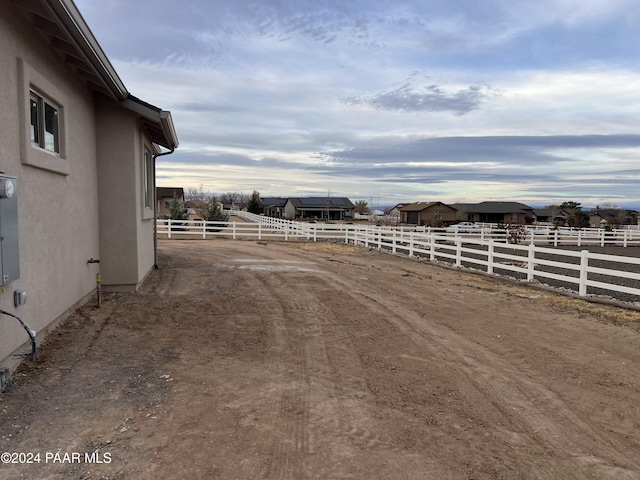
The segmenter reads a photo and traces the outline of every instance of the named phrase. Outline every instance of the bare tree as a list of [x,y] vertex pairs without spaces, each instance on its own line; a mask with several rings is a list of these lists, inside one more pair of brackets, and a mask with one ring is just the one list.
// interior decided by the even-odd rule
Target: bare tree
[[201,184],[199,188],[193,187],[187,187],[185,194],[185,207],[193,210],[201,217],[203,217],[211,199],[215,196],[209,192],[205,192]]
[[226,192],[220,195],[220,202],[230,204],[240,209],[245,209],[247,206],[250,196],[251,195],[241,192]]

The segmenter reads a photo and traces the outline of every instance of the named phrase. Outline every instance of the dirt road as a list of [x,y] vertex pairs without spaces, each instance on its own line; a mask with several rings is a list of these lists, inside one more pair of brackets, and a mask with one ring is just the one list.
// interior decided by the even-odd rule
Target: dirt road
[[41,454],[39,464],[0,463],[1,479],[492,479],[640,479],[640,337],[637,313],[600,306],[412,260],[338,244],[276,243],[221,241],[160,241],[160,270],[153,272],[139,293],[108,296],[102,309],[84,306],[50,337],[34,368],[27,366],[15,378],[17,383],[0,395],[0,452]]

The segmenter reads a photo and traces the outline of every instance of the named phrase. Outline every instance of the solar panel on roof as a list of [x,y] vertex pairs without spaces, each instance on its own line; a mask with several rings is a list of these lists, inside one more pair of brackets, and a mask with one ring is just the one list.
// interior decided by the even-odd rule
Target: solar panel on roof
[[307,198],[301,199],[302,203],[308,205],[324,205],[327,203],[327,199],[322,197],[311,197]]
[[343,199],[339,198],[332,198],[331,200],[334,205],[341,205],[341,206],[345,205]]

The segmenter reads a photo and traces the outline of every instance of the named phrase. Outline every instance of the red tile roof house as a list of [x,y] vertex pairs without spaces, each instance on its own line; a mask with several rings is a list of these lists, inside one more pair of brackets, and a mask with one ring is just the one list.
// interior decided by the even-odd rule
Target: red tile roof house
[[[38,342],[74,308],[90,299],[96,288],[96,273],[100,273],[105,291],[134,291],[156,263],[154,227],[155,215],[155,159],[157,155],[171,153],[179,145],[171,114],[130,95],[72,0],[38,0],[20,1],[0,0],[0,105],[0,172],[0,204],[0,232],[12,241],[1,243],[2,268],[8,268],[1,278],[0,309],[23,320],[36,332]],[[3,379],[16,363],[14,354],[28,350],[31,343],[25,331],[14,318],[2,313],[0,317],[0,371]],[[20,298],[29,300],[20,305]]]

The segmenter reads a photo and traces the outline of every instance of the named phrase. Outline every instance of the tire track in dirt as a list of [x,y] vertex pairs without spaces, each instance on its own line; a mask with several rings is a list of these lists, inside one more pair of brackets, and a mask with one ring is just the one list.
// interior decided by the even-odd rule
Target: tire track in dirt
[[[327,288],[322,275],[314,277],[296,272],[284,273],[277,270],[264,275],[258,274],[254,279],[279,306],[277,313],[269,311],[274,327],[274,349],[277,362],[285,362],[289,367],[280,366],[281,372],[290,376],[292,386],[282,393],[280,417],[295,447],[291,455],[287,456],[280,451],[282,466],[281,471],[273,471],[279,479],[285,471],[289,474],[304,471],[306,476],[312,475],[318,478],[344,478],[344,474],[338,474],[331,464],[304,465],[303,459],[320,452],[326,452],[332,442],[342,442],[342,448],[331,447],[331,455],[345,455],[344,449],[371,449],[390,443],[360,421],[337,399],[346,397],[363,398],[366,394],[366,381],[358,370],[359,359],[350,344],[350,336],[325,304],[326,298],[318,296],[317,292],[324,292]],[[323,444],[317,444],[320,437]]]
[[[571,407],[550,388],[528,377],[522,377],[522,372],[514,369],[509,361],[501,358],[487,349],[448,330],[427,322],[424,318],[393,299],[403,298],[401,290],[395,295],[376,295],[362,290],[356,292],[350,305],[364,297],[384,312],[384,317],[421,348],[424,358],[434,358],[440,366],[447,365],[452,384],[458,387],[458,394],[466,399],[465,404],[474,405],[480,416],[496,420],[502,417],[506,422],[506,427],[502,427],[506,442],[512,444],[515,437],[519,447],[532,448],[550,456],[558,454],[567,455],[576,472],[580,475],[597,478],[603,474],[619,477],[631,475],[640,467],[634,457],[624,453],[629,448],[602,430],[592,427],[588,421],[574,413]],[[536,464],[540,474],[552,476],[551,463],[545,469],[544,462]],[[581,440],[572,444],[568,441],[575,437]],[[573,447],[573,451],[567,452],[567,443]]]
[[[253,273],[248,280],[248,287],[260,297],[270,298],[261,313],[268,329],[266,344],[267,355],[266,362],[268,370],[277,377],[287,379],[287,384],[271,392],[263,416],[265,423],[264,428],[283,437],[274,438],[267,435],[259,439],[258,451],[267,452],[272,459],[265,473],[266,478],[286,479],[299,477],[302,471],[301,454],[307,453],[309,448],[308,428],[307,428],[309,413],[308,388],[304,381],[304,355],[301,344],[296,339],[287,319],[289,313],[284,309],[280,300],[281,290],[287,286],[266,268]],[[256,260],[268,266],[269,258]]]
[[[37,474],[94,479],[253,478],[276,479],[435,479],[640,478],[640,415],[636,409],[640,385],[640,337],[636,330],[605,323],[588,309],[572,309],[521,288],[408,259],[335,244],[188,241],[161,243],[160,270],[152,272],[138,294],[114,295],[114,311],[90,350],[83,349],[95,328],[83,316],[70,323],[54,356],[33,373],[35,381],[12,387],[12,394],[0,396],[0,431],[14,433],[6,445],[17,451],[33,447],[55,449],[60,439],[71,448],[100,448],[114,454],[111,465],[73,465]],[[31,470],[3,469],[10,478],[23,478]],[[17,411],[27,415],[17,423]]]
[[[425,299],[407,293],[407,282],[433,280],[413,265],[400,269],[396,283],[378,283],[377,275],[386,276],[390,269],[385,262],[372,263],[366,258],[338,262],[333,258],[319,256],[314,259],[328,274],[319,276],[274,272],[268,275],[271,295],[278,300],[284,324],[279,327],[291,340],[305,345],[304,351],[297,350],[295,357],[304,361],[295,363],[294,379],[309,382],[323,382],[329,387],[344,390],[343,376],[337,376],[335,363],[340,364],[340,351],[333,346],[346,338],[347,363],[361,364],[362,359],[377,369],[397,369],[398,362],[387,354],[376,354],[381,343],[385,351],[406,348],[407,341],[423,362],[436,363],[448,378],[434,377],[435,407],[444,411],[431,414],[428,420],[436,424],[457,421],[461,417],[489,432],[497,446],[470,446],[486,457],[506,447],[514,452],[505,461],[510,472],[533,466],[540,475],[552,475],[559,463],[567,463],[577,472],[587,477],[599,472],[622,474],[626,459],[616,453],[616,447],[600,454],[610,459],[600,460],[592,452],[594,447],[608,442],[599,432],[591,432],[588,422],[572,412],[571,405],[558,396],[531,371],[521,371],[522,365],[515,367],[511,358],[506,358],[455,332],[441,318],[436,325],[429,320],[442,315],[441,309],[432,307],[424,312]],[[381,435],[378,426],[368,425],[362,417],[354,424],[343,401],[337,413],[329,408],[314,425],[307,424],[310,439],[327,435],[327,431],[340,432],[334,435],[365,449],[387,444],[397,446],[398,439]],[[474,295],[487,292],[469,285],[438,284],[437,275],[430,284],[429,300],[438,303],[458,290],[471,297],[459,315],[474,315]],[[287,411],[318,411],[330,404],[329,400],[304,406],[300,398],[309,399],[310,388],[305,393],[287,391],[281,402]],[[358,387],[366,383],[378,399],[383,398],[379,378],[361,373],[354,379]],[[566,450],[565,440],[570,436],[583,436],[581,447],[582,457]],[[491,301],[508,304],[507,298],[497,289],[490,288]],[[469,441],[477,432],[470,430],[462,433],[450,431],[458,440]],[[391,407],[397,406],[397,395],[383,400]],[[298,253],[287,250],[287,258],[298,258]],[[330,324],[337,324],[336,317],[341,323],[340,328],[331,330]],[[317,319],[331,317],[332,321],[323,321],[320,329]],[[358,279],[366,280],[366,288],[358,287]],[[491,471],[491,465],[479,465],[486,471]],[[399,389],[412,389],[404,385],[393,385]],[[528,459],[532,453],[535,457],[535,465]],[[298,431],[304,423],[299,423],[292,431]],[[324,305],[320,314],[318,304]]]

